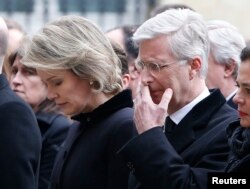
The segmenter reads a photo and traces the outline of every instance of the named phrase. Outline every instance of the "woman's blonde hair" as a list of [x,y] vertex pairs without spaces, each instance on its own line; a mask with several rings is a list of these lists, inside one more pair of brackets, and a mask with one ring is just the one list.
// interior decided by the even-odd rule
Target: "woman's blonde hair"
[[116,94],[122,90],[121,67],[120,61],[113,50],[109,41],[100,29],[88,20],[79,16],[67,15],[69,16],[64,16],[57,20],[46,25],[36,34],[31,38],[30,42],[26,43],[24,56],[22,62],[25,66],[32,67],[38,70],[44,70],[48,71],[52,70],[61,69],[71,70],[78,76],[83,79],[87,79],[91,82],[93,82],[93,89],[100,92],[101,91],[105,93]]

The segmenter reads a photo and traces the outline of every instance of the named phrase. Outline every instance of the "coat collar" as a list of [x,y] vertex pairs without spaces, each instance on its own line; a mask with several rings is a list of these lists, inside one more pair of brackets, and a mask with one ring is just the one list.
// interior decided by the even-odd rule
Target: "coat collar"
[[221,94],[220,90],[210,90],[210,95],[206,98],[201,101],[195,106],[193,108],[180,122],[174,130],[170,133],[166,133],[166,136],[177,151],[177,152],[181,152],[182,151],[195,140],[197,139],[197,132],[202,132],[206,131],[206,128],[212,116],[226,101],[222,94]]
[[72,117],[72,119],[76,120],[80,122],[85,122],[94,123],[98,122],[113,113],[120,109],[127,107],[133,107],[133,103],[132,99],[131,90],[127,89],[119,93],[103,104],[102,104],[91,112],[87,113],[82,113]]

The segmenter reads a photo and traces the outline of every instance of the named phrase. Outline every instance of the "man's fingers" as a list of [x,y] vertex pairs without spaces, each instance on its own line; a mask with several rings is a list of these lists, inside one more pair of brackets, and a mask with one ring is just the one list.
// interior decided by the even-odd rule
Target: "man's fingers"
[[143,99],[151,99],[150,92],[149,91],[149,87],[146,85],[141,84],[140,89],[140,94]]
[[169,89],[166,89],[163,95],[160,104],[159,102],[159,106],[163,107],[168,108],[168,105],[171,99],[173,94],[173,90],[171,88],[167,88]]

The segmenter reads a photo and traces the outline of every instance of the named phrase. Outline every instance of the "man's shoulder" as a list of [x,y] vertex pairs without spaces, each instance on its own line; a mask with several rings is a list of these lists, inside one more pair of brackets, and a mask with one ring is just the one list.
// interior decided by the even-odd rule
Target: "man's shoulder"
[[24,116],[28,119],[31,118],[34,120],[36,120],[35,115],[31,107],[24,101],[18,96],[9,88],[0,89],[0,94],[1,98],[0,99],[0,112],[6,116],[12,116],[16,115],[16,118],[20,118]]
[[201,120],[201,122],[205,122],[209,124],[213,124],[214,126],[218,124],[227,125],[238,118],[238,112],[233,108],[228,105],[227,102],[224,97],[219,90],[213,90],[210,95],[196,105],[189,114],[190,116],[194,117],[195,114],[196,119]]
[[13,91],[8,87],[3,87],[5,88],[1,88],[0,91],[0,97],[1,95],[0,102],[0,106],[6,104],[24,104],[26,107],[27,105],[20,97],[16,95],[14,91]]
[[216,112],[215,110],[215,115],[220,116],[224,118],[227,118],[235,120],[238,119],[239,116],[237,110],[233,108],[226,102],[219,107],[218,108]]
[[237,116],[238,115],[236,110],[228,105],[227,101],[226,100],[222,94],[219,89],[215,89],[210,91],[211,92],[209,96],[206,98],[200,103],[196,106],[201,106],[202,108],[212,111],[214,115],[215,114],[227,116],[231,116],[233,115]]

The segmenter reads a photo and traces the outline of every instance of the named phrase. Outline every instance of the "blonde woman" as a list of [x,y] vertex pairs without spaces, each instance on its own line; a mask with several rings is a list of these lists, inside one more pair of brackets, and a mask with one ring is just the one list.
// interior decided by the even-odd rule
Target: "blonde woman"
[[52,181],[51,188],[70,189],[86,188],[99,189],[118,189],[127,188],[128,170],[116,153],[119,148],[131,138],[134,132],[133,119],[133,113],[131,91],[127,90],[122,92],[121,64],[112,47],[108,40],[100,30],[88,20],[78,16],[65,16],[44,26],[38,33],[34,35],[31,41],[27,46],[25,55],[22,60],[24,65],[35,68],[38,74],[46,84],[48,88],[48,98],[53,101],[68,115],[79,122],[79,126],[72,126],[63,148],[59,153],[56,164],[52,173]]

